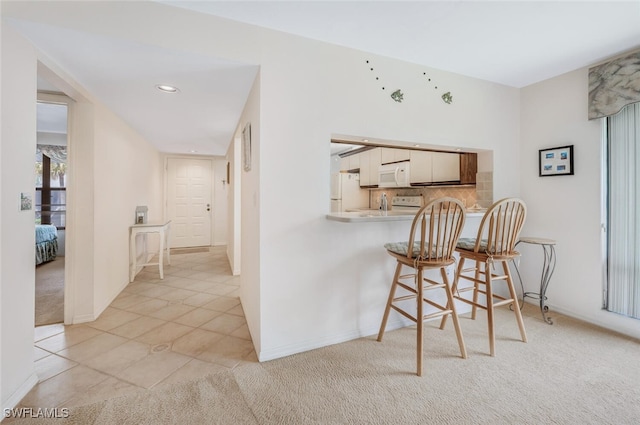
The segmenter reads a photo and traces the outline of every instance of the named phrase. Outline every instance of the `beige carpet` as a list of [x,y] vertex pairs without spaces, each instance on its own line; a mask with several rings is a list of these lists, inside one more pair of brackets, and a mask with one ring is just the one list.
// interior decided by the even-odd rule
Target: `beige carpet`
[[484,318],[473,321],[465,317],[461,323],[470,358],[464,360],[460,358],[452,325],[442,332],[431,323],[425,333],[425,372],[423,378],[415,375],[415,329],[407,328],[387,333],[382,344],[368,337],[268,362],[242,365],[231,371],[205,377],[198,381],[152,390],[71,409],[69,419],[15,421],[15,423],[88,424],[614,424],[638,424],[640,419],[640,342],[552,313],[555,323],[552,327],[542,322],[538,310],[529,305],[525,307],[525,319],[529,340],[526,344],[518,340],[518,330],[512,313],[504,308],[497,313],[497,357],[489,357]]
[[36,277],[35,294],[35,326],[39,326],[57,323],[62,323],[64,320],[64,280],[65,256],[58,256],[55,260],[38,265],[35,272]]

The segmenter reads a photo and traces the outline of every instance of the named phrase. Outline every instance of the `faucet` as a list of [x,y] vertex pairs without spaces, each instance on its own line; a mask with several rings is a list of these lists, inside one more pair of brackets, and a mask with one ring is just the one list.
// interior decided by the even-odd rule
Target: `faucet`
[[380,201],[380,209],[385,212],[388,211],[388,203],[386,193],[382,193]]

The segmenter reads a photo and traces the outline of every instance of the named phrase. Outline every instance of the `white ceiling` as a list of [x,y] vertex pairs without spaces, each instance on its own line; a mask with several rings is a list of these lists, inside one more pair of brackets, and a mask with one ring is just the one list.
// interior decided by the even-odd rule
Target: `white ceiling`
[[[477,1],[362,1],[237,1],[227,2],[205,1],[161,1],[163,3],[270,28],[515,87],[521,87],[601,61],[612,56],[640,46],[640,1],[573,1],[561,2],[517,1],[499,2]],[[111,38],[23,21],[12,21],[13,25],[99,99],[163,152],[224,155],[237,125],[240,114],[258,69],[258,64],[246,64],[138,44],[128,40]],[[180,88],[180,93],[171,95],[155,90],[156,84],[171,84]]]
[[239,21],[399,59],[418,64],[516,87],[523,87],[591,64],[640,45],[640,1],[459,1],[455,0],[437,1],[187,1],[162,1],[161,2]]

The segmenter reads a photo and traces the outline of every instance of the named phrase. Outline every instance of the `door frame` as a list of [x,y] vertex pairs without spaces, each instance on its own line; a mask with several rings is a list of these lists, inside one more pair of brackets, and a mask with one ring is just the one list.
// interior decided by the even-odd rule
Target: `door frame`
[[214,180],[215,176],[215,156],[191,155],[169,154],[165,154],[163,160],[163,175],[164,173],[163,182],[164,187],[163,190],[164,194],[163,207],[163,217],[165,222],[169,220],[168,211],[169,185],[168,178],[168,164],[170,159],[202,160],[211,160],[211,171],[210,180],[211,178],[210,191],[211,206],[210,217],[211,222],[210,229],[210,246],[213,246],[214,238],[214,223],[215,217],[213,213],[214,210],[213,205],[215,198],[214,188],[215,188]]

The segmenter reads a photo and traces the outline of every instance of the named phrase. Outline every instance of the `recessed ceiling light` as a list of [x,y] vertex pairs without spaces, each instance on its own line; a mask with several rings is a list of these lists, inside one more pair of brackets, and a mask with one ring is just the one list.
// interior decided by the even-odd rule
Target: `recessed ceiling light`
[[415,147],[419,147],[421,145],[417,144],[412,145]]
[[199,151],[195,150],[190,150],[190,153],[196,153]]
[[158,90],[168,93],[175,93],[179,92],[179,89],[176,87],[168,85],[164,85],[160,84],[155,86]]
[[366,143],[370,141],[367,139],[363,139],[363,143],[364,142]]

